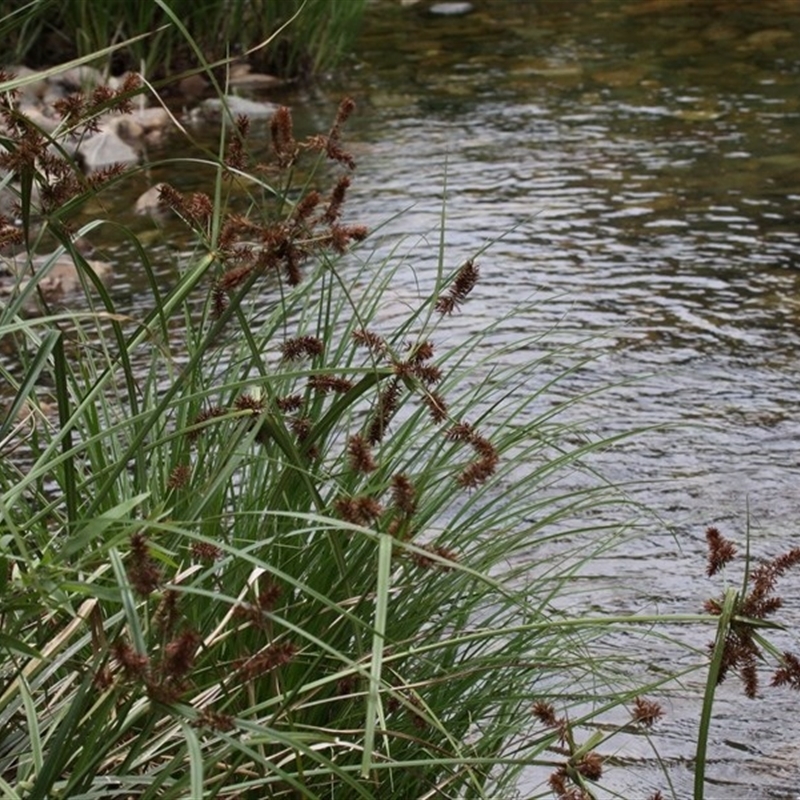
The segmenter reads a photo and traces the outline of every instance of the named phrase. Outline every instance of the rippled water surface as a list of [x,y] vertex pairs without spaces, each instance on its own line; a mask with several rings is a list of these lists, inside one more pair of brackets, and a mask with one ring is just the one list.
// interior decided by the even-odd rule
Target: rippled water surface
[[[369,8],[354,64],[321,86],[276,98],[295,107],[297,129],[326,127],[343,92],[353,94],[360,106],[347,131],[359,164],[347,218],[382,228],[387,243],[407,233],[417,278],[423,283],[434,275],[445,182],[448,262],[454,266],[491,240],[498,240],[479,260],[483,278],[461,321],[470,329],[482,326],[524,304],[496,334],[503,341],[541,330],[544,343],[578,342],[597,358],[557,386],[555,398],[565,399],[609,385],[580,406],[598,436],[645,428],[596,462],[604,474],[660,515],[663,524],[591,568],[596,607],[608,612],[695,612],[721,585],[705,578],[703,529],[713,523],[741,541],[749,516],[755,553],[769,557],[800,543],[797,523],[800,428],[800,2],[796,0],[525,0],[473,0],[473,12],[462,16],[432,16],[425,1],[406,7],[396,0],[375,0]],[[800,737],[796,695],[772,692],[772,703],[746,701],[733,680],[722,687],[712,735],[707,798],[798,798]],[[670,700],[655,740],[678,798],[691,796],[691,763],[702,686],[698,675]],[[635,740],[619,744],[627,769],[608,773],[608,784],[631,797],[645,797],[657,789],[671,793],[650,749]],[[800,580],[790,574],[783,584],[784,618],[796,627],[780,643],[799,650]],[[137,277],[119,280],[115,291],[137,296]],[[654,644],[642,657],[656,664],[666,655]]]
[[[531,297],[530,312],[515,316],[519,333],[553,328],[554,341],[588,339],[597,359],[558,388],[567,397],[608,383],[617,386],[591,400],[598,435],[664,423],[678,424],[640,433],[601,460],[604,473],[660,513],[665,526],[593,568],[597,605],[607,611],[694,611],[720,586],[704,578],[704,527],[712,522],[741,539],[749,511],[756,553],[769,557],[800,542],[796,521],[800,433],[800,220],[800,2],[737,3],[706,0],[575,0],[564,2],[475,0],[471,15],[439,18],[426,12],[426,4],[374,3],[359,48],[358,70],[340,83],[360,101],[357,190],[372,224],[412,206],[388,230],[412,234],[436,230],[447,176],[447,238],[453,264],[493,238],[503,237],[481,259],[485,293],[467,309],[474,327],[503,314],[522,298]],[[772,692],[772,703],[746,701],[733,681],[722,686],[711,743],[708,798],[798,797],[800,735],[795,696]],[[678,798],[691,795],[693,747],[701,688],[699,677],[670,702],[656,741]],[[647,747],[628,741],[618,754],[635,765],[623,775],[609,774],[609,784],[634,798],[669,789]],[[800,582],[791,575],[784,583],[785,621],[800,622]],[[414,265],[421,274],[436,264],[435,236],[430,247],[418,249]],[[796,633],[781,644],[797,647]],[[657,648],[645,657],[665,658]]]

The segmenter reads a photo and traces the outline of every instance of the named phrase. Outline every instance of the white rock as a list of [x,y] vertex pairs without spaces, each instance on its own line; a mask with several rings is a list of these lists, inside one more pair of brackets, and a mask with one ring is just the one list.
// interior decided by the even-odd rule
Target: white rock
[[134,206],[134,210],[137,215],[148,215],[157,219],[163,218],[166,214],[166,209],[159,202],[161,188],[166,184],[158,183],[140,195],[136,201]]
[[234,118],[240,115],[245,115],[253,119],[271,117],[279,107],[275,104],[264,101],[255,101],[235,96],[229,95],[222,98],[209,98],[203,101],[196,110],[202,119],[220,119],[223,115],[223,107],[227,106],[228,111]]

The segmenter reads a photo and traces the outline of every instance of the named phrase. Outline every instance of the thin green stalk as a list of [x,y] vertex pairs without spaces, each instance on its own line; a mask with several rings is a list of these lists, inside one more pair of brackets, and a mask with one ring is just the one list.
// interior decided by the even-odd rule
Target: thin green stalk
[[711,662],[709,668],[700,719],[694,763],[695,767],[694,784],[694,800],[703,800],[704,796],[708,741],[714,705],[714,698],[720,675],[727,637],[728,637],[739,598],[738,592],[731,588],[726,591],[718,624]]
[[382,668],[384,648],[386,647],[386,634],[389,599],[391,592],[391,568],[394,543],[391,536],[380,536],[378,544],[377,582],[375,593],[375,614],[369,680],[369,690],[367,694],[364,745],[362,756],[361,775],[365,778],[369,776],[373,762],[375,730],[376,720],[381,719],[381,727],[385,728],[383,709],[380,700],[380,688],[382,684]]

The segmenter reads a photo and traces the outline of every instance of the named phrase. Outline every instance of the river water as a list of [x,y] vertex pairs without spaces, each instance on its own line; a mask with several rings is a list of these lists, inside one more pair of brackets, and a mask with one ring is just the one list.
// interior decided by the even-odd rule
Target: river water
[[[464,312],[474,328],[530,296],[530,312],[516,315],[520,334],[551,330],[554,342],[587,340],[598,358],[558,387],[566,397],[613,384],[589,402],[597,436],[648,427],[599,460],[603,474],[658,513],[663,524],[592,567],[596,605],[606,612],[693,612],[721,586],[704,578],[704,527],[713,523],[741,543],[749,520],[754,554],[768,558],[799,544],[797,487],[800,465],[800,4],[794,0],[745,3],[728,0],[474,0],[472,13],[461,16],[432,16],[425,1],[411,7],[384,0],[371,5],[357,53],[356,69],[324,88],[351,92],[362,108],[350,129],[359,146],[355,204],[365,203],[373,224],[411,207],[387,231],[411,234],[437,230],[446,175],[449,264],[469,256],[488,240],[502,237],[480,261],[487,308],[474,299]],[[764,700],[747,701],[732,678],[721,687],[711,741],[707,798],[800,798],[800,728],[797,694],[763,688]],[[702,687],[700,675],[669,701],[654,739],[677,798],[691,797],[692,758]],[[629,742],[617,753],[628,766],[608,771],[609,785],[629,798],[672,792],[651,751]],[[781,646],[798,648],[800,581],[791,575],[784,580],[782,620],[794,627]],[[434,244],[414,256],[417,271],[436,268]],[[649,657],[669,659],[658,647]]]
[[[427,0],[411,5],[394,0],[372,1],[354,58],[338,74],[311,89],[288,91],[275,98],[294,106],[297,129],[325,129],[343,93],[355,96],[360,109],[346,129],[358,163],[347,219],[382,227],[378,243],[429,233],[433,243],[415,250],[414,265],[422,280],[436,269],[436,246],[445,184],[448,263],[455,266],[491,240],[497,240],[479,260],[483,281],[465,309],[465,326],[476,328],[517,308],[503,336],[541,331],[554,346],[576,341],[596,358],[557,386],[554,396],[564,400],[608,386],[579,405],[597,437],[642,429],[593,463],[609,479],[652,510],[660,520],[621,551],[594,561],[587,581],[598,610],[609,613],[696,612],[721,586],[704,578],[704,528],[712,523],[740,542],[749,524],[754,554],[768,558],[800,543],[797,525],[800,428],[800,15],[799,0],[473,0],[471,14],[429,14]],[[747,701],[733,679],[722,686],[710,744],[708,799],[800,798],[800,727],[797,695],[764,688],[764,701]],[[633,740],[615,753],[627,766],[607,772],[607,785],[627,797],[691,797],[693,748],[704,676],[698,674],[666,701],[666,716],[652,737],[660,757]],[[794,628],[780,644],[799,651],[800,581],[790,574],[781,586],[786,605],[780,618]],[[140,288],[136,276],[119,275],[113,291],[136,303]],[[641,657],[668,662],[674,650],[655,647]]]

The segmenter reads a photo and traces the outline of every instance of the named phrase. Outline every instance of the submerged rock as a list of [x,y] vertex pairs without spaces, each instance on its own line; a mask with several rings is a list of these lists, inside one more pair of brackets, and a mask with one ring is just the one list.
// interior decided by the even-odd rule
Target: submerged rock
[[470,2],[460,2],[452,1],[450,2],[439,2],[435,3],[428,8],[428,12],[433,15],[440,16],[460,16],[468,14],[474,10],[474,5]]
[[251,66],[246,63],[238,63],[231,66],[228,77],[228,83],[231,88],[250,90],[263,90],[275,88],[284,84],[284,80],[273,75],[253,72]]
[[165,183],[158,183],[140,195],[137,199],[134,205],[134,210],[135,214],[143,216],[147,215],[156,220],[161,220],[167,215],[167,208],[159,202],[160,192]]
[[98,132],[92,136],[80,141],[74,152],[79,156],[86,172],[92,172],[116,164],[130,165],[138,163],[139,153],[126,139],[135,138],[138,132],[130,123],[120,118],[103,124]]
[[265,101],[255,101],[232,95],[228,95],[223,98],[209,98],[203,101],[194,111],[192,115],[194,119],[217,120],[223,116],[225,106],[232,116],[245,115],[253,119],[271,117],[279,107],[275,104]]
[[[111,276],[111,266],[106,262],[95,260],[86,260],[86,266],[78,267],[70,255],[63,252],[56,251],[52,253],[32,256],[0,257],[0,296],[9,296],[24,290],[34,275],[46,301],[53,302],[75,293],[82,289],[81,272],[87,267],[93,271],[96,276],[105,281]],[[35,307],[26,307],[27,312],[33,311]],[[91,280],[84,275],[85,280]]]
[[80,156],[84,168],[88,173],[115,164],[131,165],[138,162],[142,150],[148,145],[153,145],[162,141],[172,125],[172,118],[166,110],[160,107],[142,109],[123,115],[111,115],[101,123],[99,131],[90,137],[80,139],[74,151]]

